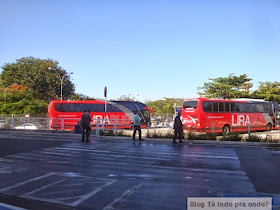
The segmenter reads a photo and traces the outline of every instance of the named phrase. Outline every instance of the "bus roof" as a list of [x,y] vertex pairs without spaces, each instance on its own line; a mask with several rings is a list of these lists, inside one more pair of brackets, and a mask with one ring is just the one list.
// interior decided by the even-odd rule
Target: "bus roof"
[[276,102],[266,101],[262,99],[243,98],[231,99],[223,99],[211,98],[199,97],[197,98],[192,98],[184,99],[184,101],[190,101],[194,100],[201,101],[219,101],[236,102],[248,102],[248,103],[252,102],[269,103],[274,103],[272,104],[276,107],[280,107],[279,106]]
[[62,104],[73,103],[82,103],[89,104],[93,103],[100,104],[105,103],[105,101],[99,100],[70,100],[72,101],[67,100],[63,101],[59,100],[54,100],[49,103],[58,103]]

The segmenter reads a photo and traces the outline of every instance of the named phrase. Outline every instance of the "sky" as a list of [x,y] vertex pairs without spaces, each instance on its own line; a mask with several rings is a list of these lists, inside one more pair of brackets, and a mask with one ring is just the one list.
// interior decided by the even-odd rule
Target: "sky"
[[269,82],[279,81],[280,77],[280,0],[78,0],[0,0],[0,65],[16,62],[16,59],[29,56],[42,59],[50,59],[58,61],[60,66],[68,72],[74,72],[71,76],[72,81],[75,85],[75,92],[100,99],[104,98],[104,86],[108,91],[108,99],[116,99],[124,95],[129,95],[140,101],[159,100],[165,97],[178,98],[198,97],[198,88],[209,82],[209,78],[226,77],[233,73],[236,77],[244,73],[253,80],[253,90],[258,88],[260,82]]

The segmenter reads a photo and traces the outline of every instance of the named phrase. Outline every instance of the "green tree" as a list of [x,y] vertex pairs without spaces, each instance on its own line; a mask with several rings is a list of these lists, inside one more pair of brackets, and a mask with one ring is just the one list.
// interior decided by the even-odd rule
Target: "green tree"
[[246,97],[250,97],[249,88],[251,87],[251,83],[249,82],[253,79],[248,78],[246,74],[243,74],[239,76],[234,76],[234,74],[231,74],[227,77],[220,77],[212,79],[210,77],[211,82],[203,83],[205,84],[201,87],[197,87],[200,92],[197,93],[201,96],[209,98],[215,98],[226,99],[235,98]]
[[36,98],[42,100],[48,101],[57,97],[60,97],[60,90],[61,78],[65,75],[63,82],[63,98],[68,99],[74,92],[74,84],[70,81],[70,77],[68,73],[62,67],[58,66],[59,63],[50,59],[41,59],[30,57],[22,57],[24,58],[17,59],[15,63],[8,63],[3,65],[2,68],[3,70],[0,76],[1,86],[6,87],[12,84],[19,84],[30,89],[34,92]]
[[48,105],[46,101],[39,99],[35,99],[34,96],[34,91],[20,85],[14,85],[11,85],[9,89],[6,89],[6,91],[2,88],[0,89],[1,93],[3,89],[4,94],[0,96],[0,114],[20,114],[27,113],[32,114],[34,113],[39,114],[43,114],[47,113],[47,111]]
[[182,104],[183,100],[184,99],[178,98],[164,98],[163,100],[149,101],[146,102],[147,106],[153,109],[154,111],[154,115],[156,116],[160,116],[164,119],[167,117],[172,117],[174,112],[174,108],[173,108],[176,103],[177,106]]
[[117,100],[122,101],[136,101],[134,96],[130,94],[128,95],[123,95],[118,98],[117,99]]
[[87,95],[82,94],[78,93],[75,93],[70,96],[70,100],[94,100],[97,98],[87,96]]
[[253,98],[262,99],[269,101],[274,101],[278,103],[280,103],[280,82],[276,82],[276,81],[274,82],[259,82],[260,84],[257,90],[255,90],[252,94],[252,96]]

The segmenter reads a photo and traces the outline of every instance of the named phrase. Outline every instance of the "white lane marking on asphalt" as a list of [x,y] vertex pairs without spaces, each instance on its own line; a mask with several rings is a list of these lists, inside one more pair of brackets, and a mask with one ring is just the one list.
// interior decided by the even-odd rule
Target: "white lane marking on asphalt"
[[40,152],[39,154],[52,155],[62,156],[65,157],[63,156],[70,157],[76,157],[76,154],[72,155],[74,154],[61,153],[57,152],[48,152],[42,151],[44,152]]
[[[246,175],[246,172],[242,171],[241,169],[237,171],[233,170],[221,169],[214,169],[206,168],[208,169],[198,168],[188,168],[176,167],[164,166],[160,166],[159,169],[166,169],[176,171],[190,173],[196,172],[197,173],[214,173],[219,175],[219,174],[236,175],[234,176]],[[248,179],[247,176],[246,179]],[[242,177],[241,178],[242,180]]]
[[39,180],[53,175],[57,173],[49,173],[47,174],[46,174],[42,176],[35,177],[31,179],[21,182],[11,186],[5,188],[1,188],[0,191],[1,192],[7,191],[14,188],[27,184],[31,182]]
[[[26,209],[14,206],[8,204],[0,203],[0,209],[15,210],[28,210]],[[1,208],[2,207],[4,208]]]
[[[133,156],[125,154],[109,154],[107,153],[111,153],[109,151],[105,150],[88,149],[76,148],[60,148],[57,150],[61,150],[63,151],[68,150],[81,151],[88,152],[105,153],[110,157],[130,158],[134,158],[138,159],[140,157],[138,156]],[[141,157],[141,159],[158,160],[170,160],[169,158],[149,157]],[[57,153],[58,156],[67,156],[69,155],[62,155],[61,153]],[[173,155],[180,156],[179,154],[171,154]],[[70,154],[69,157],[75,157],[74,155],[72,156]],[[163,155],[166,155],[168,153],[163,153]],[[159,154],[157,153],[157,155],[161,155]],[[47,155],[49,154],[47,153],[46,153]],[[44,153],[46,152],[41,152]],[[54,154],[56,154],[55,152]]]
[[15,162],[13,160],[9,159],[0,158],[0,162]]
[[62,182],[66,180],[60,180],[56,182],[54,182],[52,183],[44,186],[35,190],[29,192],[22,195],[21,197],[26,197],[30,196],[30,195],[40,191],[54,185]]
[[112,202],[109,204],[104,208],[102,209],[105,210],[109,210],[114,209],[114,207],[112,207],[118,203],[122,202],[128,197],[131,195],[139,188],[144,184],[141,183],[136,185],[135,185],[131,188],[125,191],[121,196],[117,198]]
[[238,157],[230,156],[219,156],[205,155],[182,155],[183,157],[187,157],[202,158],[206,158],[221,159],[239,159]]
[[91,197],[105,188],[109,186],[118,180],[110,180],[110,181],[103,185],[104,186],[98,187],[93,191],[89,193],[84,196],[83,196],[78,200],[70,204],[70,206],[76,206],[83,202]]
[[90,149],[86,149],[72,148],[66,148],[60,147],[59,150],[69,150],[78,151],[82,151],[86,152],[84,151],[93,152],[108,153],[110,153],[110,151],[106,150],[100,150]]
[[[111,148],[110,151],[106,150],[104,150],[104,147],[95,147],[97,146],[91,147],[88,146],[84,147],[79,147],[68,145],[66,145],[62,147],[57,147],[54,149],[59,150],[65,150],[82,151],[98,151],[102,152],[105,151],[106,153],[110,152],[124,152],[126,155],[129,152],[133,153],[135,151],[130,149],[131,150],[120,148]],[[174,152],[157,151],[157,155],[172,155],[179,156],[179,154]]]
[[79,196],[71,196],[71,197],[57,198],[58,201],[61,201],[62,204],[65,199],[66,201],[72,199],[77,199],[81,197]]

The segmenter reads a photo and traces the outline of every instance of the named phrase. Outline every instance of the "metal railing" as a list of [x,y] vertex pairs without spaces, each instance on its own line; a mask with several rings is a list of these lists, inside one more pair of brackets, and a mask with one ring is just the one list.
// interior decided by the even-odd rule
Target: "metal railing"
[[[15,117],[0,117],[0,129],[13,130],[43,130],[50,131],[50,130],[63,132],[66,131],[75,131],[76,127],[80,127],[80,118],[48,118],[26,117]],[[91,122],[91,129],[96,131],[96,135],[99,136],[99,131],[113,130],[116,135],[117,130],[126,129],[133,129],[132,121],[128,119],[93,119]]]
[[[79,123],[81,118],[60,118],[26,117],[20,117],[10,116],[8,117],[0,117],[0,129],[13,130],[36,130],[40,131],[41,130],[59,132],[71,131],[76,133],[76,128],[78,128],[77,133],[81,132]],[[113,131],[116,136],[119,132],[130,133],[133,131],[133,125],[131,119],[106,119],[94,118],[91,122],[91,128],[93,132],[98,137],[101,131]],[[154,122],[148,122],[145,128],[143,133],[147,135],[151,134],[151,129],[161,128],[165,128],[172,129],[171,127],[165,124],[160,124],[156,121]]]
[[49,130],[49,119],[47,118],[29,117],[0,117],[0,129],[18,130],[22,129],[23,130]]

